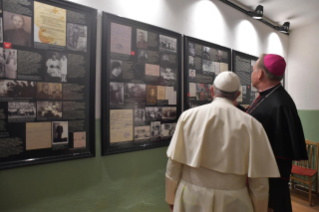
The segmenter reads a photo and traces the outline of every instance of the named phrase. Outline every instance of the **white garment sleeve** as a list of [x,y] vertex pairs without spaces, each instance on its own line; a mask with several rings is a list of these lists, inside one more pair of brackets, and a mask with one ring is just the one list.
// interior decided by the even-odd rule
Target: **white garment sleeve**
[[248,178],[249,184],[249,191],[251,199],[253,204],[254,210],[254,212],[267,212],[268,207],[269,189],[269,185],[268,178]]
[[174,203],[175,195],[178,184],[181,176],[182,168],[182,164],[173,160],[172,161],[169,157],[167,164],[166,175],[166,197],[165,199],[167,203],[173,205]]

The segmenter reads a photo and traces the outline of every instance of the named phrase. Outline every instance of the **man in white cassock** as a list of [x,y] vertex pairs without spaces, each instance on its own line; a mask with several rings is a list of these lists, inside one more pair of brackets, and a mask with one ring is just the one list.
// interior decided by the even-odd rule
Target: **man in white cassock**
[[[225,71],[217,76],[211,89],[211,93],[214,98],[214,102],[184,111],[178,121],[176,129],[167,152],[168,160],[166,174],[166,201],[173,212],[267,212],[268,204],[268,193],[269,189],[268,178],[280,176],[273,152],[266,134],[262,126],[257,120],[236,108],[232,103],[240,94],[240,79],[234,72]],[[248,175],[249,189],[245,184]]]

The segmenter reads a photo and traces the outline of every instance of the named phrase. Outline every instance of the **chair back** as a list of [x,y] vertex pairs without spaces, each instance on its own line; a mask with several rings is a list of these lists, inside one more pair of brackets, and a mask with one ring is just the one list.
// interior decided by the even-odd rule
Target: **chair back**
[[[300,166],[311,169],[312,167],[312,163],[313,155],[314,151],[316,155],[315,158],[315,170],[318,171],[318,163],[319,147],[319,143],[313,142],[309,140],[306,139],[306,147],[308,154],[308,160],[300,161],[297,162],[297,165]],[[314,147],[316,147],[315,151],[314,148]]]

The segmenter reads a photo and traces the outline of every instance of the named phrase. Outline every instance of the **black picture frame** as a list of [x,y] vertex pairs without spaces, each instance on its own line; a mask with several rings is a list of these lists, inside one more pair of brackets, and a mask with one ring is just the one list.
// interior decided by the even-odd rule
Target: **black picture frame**
[[[168,55],[170,65],[166,65],[175,71],[175,80],[173,84],[168,83],[168,87],[173,88],[176,96],[175,100],[175,104],[168,103],[171,107],[176,108],[176,116],[171,120],[160,120],[161,128],[165,127],[170,127],[175,128],[173,123],[176,123],[181,112],[181,86],[182,80],[181,59],[182,35],[172,31],[148,24],[115,15],[110,13],[102,12],[102,72],[101,83],[102,87],[101,98],[101,119],[102,155],[107,155],[147,149],[166,146],[169,144],[171,136],[163,136],[163,134],[158,138],[154,140],[156,133],[152,131],[151,134],[147,133],[149,125],[150,131],[157,127],[155,121],[151,121],[146,118],[138,124],[135,119],[135,115],[138,110],[133,108],[139,101],[133,99],[129,104],[126,96],[123,102],[123,106],[115,105],[111,106],[110,87],[114,88],[115,83],[123,83],[123,86],[129,86],[128,83],[135,83],[141,86],[146,85],[146,93],[148,86],[162,86],[162,81],[165,77],[161,75],[152,83],[146,73],[146,63],[154,64],[160,67],[161,74],[164,62],[161,62],[164,54]],[[131,32],[130,36],[131,42],[129,47],[131,54],[127,58],[119,61],[127,64],[130,62],[135,66],[130,70],[135,72],[129,78],[124,77],[119,80],[114,80],[114,76],[111,77],[111,59],[115,60],[119,54],[111,51],[111,26],[121,25],[126,29],[130,28]],[[125,142],[111,142],[111,135],[110,124],[111,120],[110,113],[117,109],[122,110],[130,110],[134,113],[132,123],[132,130],[126,134],[129,136]],[[139,62],[139,56],[135,55],[143,46],[138,44],[137,35],[140,31],[144,31],[143,35],[147,33],[147,39],[152,35],[152,41],[148,39],[146,48],[149,57],[152,50],[153,58],[157,53],[160,59],[150,62],[148,58],[146,62]],[[147,105],[151,102],[146,97],[142,97],[142,106],[138,109],[144,110],[147,117]],[[145,132],[145,139],[139,142],[137,134],[137,126],[141,126],[141,131]],[[155,107],[160,107],[164,112],[164,107],[168,106],[165,99],[164,102],[157,100]],[[141,75],[136,74],[137,70],[142,70]],[[168,36],[169,43],[163,43]],[[123,68],[123,74],[129,71]],[[175,61],[175,65],[170,63],[173,61]],[[165,92],[169,91],[165,86]],[[158,41],[158,45],[153,41]],[[142,127],[145,127],[144,131]]]
[[[69,121],[76,121],[79,119],[72,119],[62,118],[58,120],[51,119],[45,120],[40,120],[36,118],[34,123],[43,124],[51,123],[50,130],[51,144],[51,148],[35,149],[27,150],[26,144],[27,121],[23,130],[16,130],[15,134],[10,134],[11,137],[17,137],[22,136],[22,146],[23,152],[19,154],[5,157],[0,157],[0,170],[18,167],[40,164],[85,158],[91,157],[95,157],[95,107],[96,55],[97,21],[97,9],[66,1],[60,0],[37,0],[37,2],[64,9],[66,10],[65,30],[67,30],[67,23],[78,24],[68,19],[68,13],[74,12],[77,14],[82,14],[86,23],[83,23],[86,31],[86,43],[85,51],[76,49],[72,52],[68,47],[67,40],[67,31],[65,31],[65,42],[64,50],[56,49],[53,45],[47,49],[35,48],[34,33],[34,8],[33,6],[35,1],[31,0],[32,4],[30,7],[32,11],[31,21],[32,19],[31,43],[31,47],[18,46],[12,43],[12,49],[17,49],[19,54],[19,50],[24,51],[33,51],[38,53],[44,58],[42,64],[41,73],[46,71],[44,59],[46,58],[47,52],[53,51],[60,52],[64,54],[82,55],[85,60],[85,77],[81,78],[77,81],[68,79],[68,83],[79,83],[78,85],[84,86],[83,91],[83,100],[77,102],[85,102],[85,107],[84,111],[85,117],[83,120],[84,126],[80,129],[75,127],[70,131]],[[54,140],[52,129],[58,125],[53,126],[53,122],[60,122],[65,122],[63,126],[61,123],[59,130],[64,129],[61,127],[69,128],[63,130],[68,132],[64,138]],[[74,143],[73,136],[78,135],[74,133],[82,133],[81,148]],[[57,148],[53,149],[53,145],[61,145],[55,142],[67,143],[67,146],[61,149]],[[47,80],[44,76],[42,79],[35,82],[50,83],[54,83],[54,81]],[[35,93],[33,98],[35,102],[41,101]],[[0,104],[9,104],[8,101],[1,99]],[[64,97],[60,97],[61,106],[63,105]],[[5,45],[1,43],[0,45],[1,49]],[[61,86],[66,85],[61,82]],[[60,81],[63,82],[62,76]],[[6,124],[9,124],[7,120]]]
[[[252,104],[256,97],[256,94],[258,94],[257,90],[254,88],[252,88],[251,81],[251,74],[253,70],[252,68],[253,66],[252,61],[257,61],[258,57],[244,53],[234,50],[233,49],[232,56],[233,72],[235,73],[239,76],[241,83],[242,86],[241,91],[242,101],[238,101],[238,102],[246,107]],[[239,60],[243,60],[241,64],[238,64]],[[239,67],[246,69],[244,70],[239,70],[240,68]]]
[[[184,110],[194,107],[209,103],[212,99],[210,92],[209,85],[212,85],[215,78],[218,74],[221,67],[220,63],[227,64],[227,70],[231,70],[231,49],[226,47],[188,36],[184,36],[184,96]],[[196,47],[197,49],[209,47],[209,54],[204,54],[204,50],[202,50],[201,57],[199,57],[199,49],[196,53]],[[194,92],[190,93],[190,83],[196,87],[196,94],[194,97]],[[206,66],[208,71],[204,71],[203,63],[204,61],[208,64]],[[190,61],[191,57],[193,57],[193,67]],[[197,92],[200,89],[204,90],[204,92]],[[196,73],[194,78],[192,75],[194,72]],[[221,55],[218,53],[224,53]]]

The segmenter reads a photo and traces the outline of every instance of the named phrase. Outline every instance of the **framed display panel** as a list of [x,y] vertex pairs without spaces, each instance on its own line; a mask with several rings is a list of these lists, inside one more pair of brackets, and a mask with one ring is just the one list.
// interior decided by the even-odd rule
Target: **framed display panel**
[[222,72],[231,70],[231,49],[224,47],[211,43],[194,38],[186,36],[184,36],[184,110],[208,103],[212,101],[212,98],[210,90],[210,86],[212,85],[215,78],[218,74]]
[[102,155],[112,154],[158,147],[168,145],[175,129],[176,123],[181,111],[181,34],[147,24],[103,12],[102,17],[102,95]]
[[237,100],[238,102],[246,107],[252,104],[255,99],[259,94],[256,88],[253,87],[251,81],[251,74],[253,70],[253,67],[255,63],[258,59],[258,57],[257,57],[243,53],[233,50],[232,58],[233,60],[233,70],[239,77],[241,82],[241,86],[240,88],[241,94],[238,98]]
[[1,4],[0,19],[1,26],[0,53],[0,169],[95,156],[95,73],[97,17],[97,10],[77,4],[58,0],[26,0],[22,1],[10,0],[2,0]]

